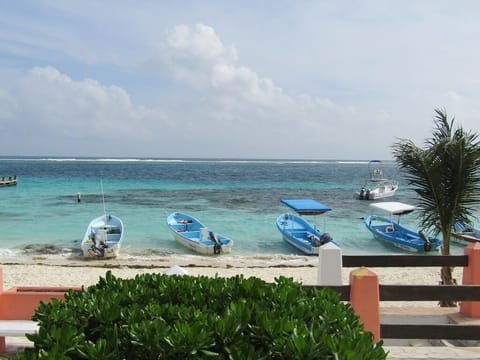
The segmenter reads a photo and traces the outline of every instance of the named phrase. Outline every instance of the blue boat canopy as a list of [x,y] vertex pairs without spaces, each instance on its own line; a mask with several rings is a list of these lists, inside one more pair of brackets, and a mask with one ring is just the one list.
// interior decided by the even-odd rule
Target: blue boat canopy
[[281,199],[282,203],[291,208],[299,214],[302,215],[319,215],[331,210],[332,209],[312,199]]

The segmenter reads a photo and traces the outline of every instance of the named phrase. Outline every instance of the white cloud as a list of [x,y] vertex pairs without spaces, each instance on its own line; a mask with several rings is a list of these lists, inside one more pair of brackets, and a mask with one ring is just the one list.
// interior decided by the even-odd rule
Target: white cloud
[[[72,154],[86,154],[91,155],[98,151],[106,155],[127,155],[126,149],[158,139],[154,131],[169,126],[164,120],[165,116],[158,110],[145,108],[133,105],[127,92],[118,86],[105,86],[95,80],[87,79],[76,81],[52,67],[34,68],[11,86],[8,92],[14,95],[15,101],[10,97],[0,96],[0,102],[4,112],[0,114],[0,125],[5,131],[0,135],[4,153],[14,142],[18,151],[30,151],[34,153],[55,154],[61,153]],[[15,126],[11,125],[12,118],[15,119]]]

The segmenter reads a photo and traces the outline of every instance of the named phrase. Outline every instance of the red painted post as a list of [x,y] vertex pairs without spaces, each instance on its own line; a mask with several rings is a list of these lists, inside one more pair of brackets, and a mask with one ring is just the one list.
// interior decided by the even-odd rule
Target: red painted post
[[[480,285],[480,243],[477,242],[467,246],[464,250],[464,254],[468,256],[468,266],[463,268],[463,276],[462,285]],[[464,301],[460,303],[460,313],[468,317],[476,318],[480,316],[480,301]]]
[[364,267],[362,267],[350,272],[350,302],[356,314],[358,315],[366,330],[371,332],[376,342],[380,341],[380,312],[379,285],[378,276],[373,272]]

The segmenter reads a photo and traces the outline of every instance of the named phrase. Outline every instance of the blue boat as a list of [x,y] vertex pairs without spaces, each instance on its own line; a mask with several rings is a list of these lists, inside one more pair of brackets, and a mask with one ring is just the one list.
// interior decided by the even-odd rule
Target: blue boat
[[474,243],[480,242],[480,229],[475,228],[470,224],[460,221],[456,221],[453,227],[452,236],[453,236],[452,240],[462,245],[468,245]]
[[287,213],[281,215],[277,218],[276,223],[278,229],[281,233],[284,240],[289,244],[303,253],[309,255],[318,255],[320,247],[333,240],[329,233],[319,231],[316,226],[305,220],[301,215],[320,215],[332,210],[330,208],[312,199],[281,199],[282,203],[295,211],[298,215]]
[[[381,209],[390,213],[390,217],[371,215],[364,220],[366,228],[373,234],[375,239],[385,242],[401,249],[413,252],[428,252],[438,250],[442,243],[440,239],[428,236],[425,231],[420,231],[416,232],[400,225],[400,217],[414,211],[417,207],[399,202],[382,202],[371,204],[371,206]],[[392,219],[392,216],[398,216],[397,222]]]
[[196,252],[205,255],[215,255],[227,253],[230,253],[233,246],[233,240],[223,235],[215,233],[209,229],[197,219],[185,213],[174,212],[167,217],[167,224],[177,242]]

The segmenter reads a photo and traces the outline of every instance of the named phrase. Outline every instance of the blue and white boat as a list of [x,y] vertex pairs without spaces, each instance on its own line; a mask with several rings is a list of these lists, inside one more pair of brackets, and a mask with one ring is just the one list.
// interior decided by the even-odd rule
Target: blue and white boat
[[453,237],[452,241],[454,241],[462,245],[468,245],[473,243],[480,242],[480,229],[475,228],[470,224],[460,221],[456,221],[453,227],[452,235]]
[[230,253],[233,246],[233,240],[223,235],[215,233],[209,229],[197,219],[184,213],[174,212],[167,217],[167,225],[174,235],[175,240],[186,247],[198,253],[205,255],[215,255],[225,253]]
[[333,240],[329,233],[323,232],[302,217],[304,215],[320,215],[332,210],[330,208],[312,199],[281,199],[282,203],[295,211],[298,215],[287,213],[281,215],[277,218],[276,223],[278,229],[281,233],[284,240],[293,247],[305,254],[310,255],[318,255],[321,246]]
[[[404,250],[415,252],[428,252],[438,250],[442,243],[440,239],[428,236],[425,231],[420,231],[416,232],[400,225],[400,217],[413,212],[417,207],[399,202],[382,202],[370,204],[375,208],[383,210],[390,213],[390,217],[371,215],[364,220],[365,225],[369,231],[373,234],[374,238]],[[397,221],[393,220],[393,216],[398,216]]]

